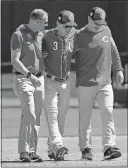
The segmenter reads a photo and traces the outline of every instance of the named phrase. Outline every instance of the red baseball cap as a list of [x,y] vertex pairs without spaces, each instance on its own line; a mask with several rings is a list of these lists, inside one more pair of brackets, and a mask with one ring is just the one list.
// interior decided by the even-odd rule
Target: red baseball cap
[[107,25],[106,21],[105,20],[106,16],[106,12],[102,9],[99,7],[95,7],[91,9],[89,15],[93,21],[97,24],[102,25]]
[[67,10],[63,10],[65,11],[61,11],[58,16],[58,22],[62,23],[60,24],[66,24],[64,25],[69,26],[76,27],[77,25],[74,20],[74,14],[71,12]]

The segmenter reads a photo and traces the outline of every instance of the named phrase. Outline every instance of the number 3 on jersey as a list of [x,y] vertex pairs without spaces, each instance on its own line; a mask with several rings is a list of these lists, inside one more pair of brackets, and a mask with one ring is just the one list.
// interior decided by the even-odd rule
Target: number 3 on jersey
[[58,42],[55,42],[53,43],[54,45],[53,49],[56,50],[58,50]]

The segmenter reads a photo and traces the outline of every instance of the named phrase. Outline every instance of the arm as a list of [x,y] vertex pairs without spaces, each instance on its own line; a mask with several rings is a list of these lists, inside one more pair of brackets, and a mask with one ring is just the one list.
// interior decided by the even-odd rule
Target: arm
[[45,39],[46,33],[49,31],[47,30],[46,30],[42,33],[44,33],[44,35],[42,39],[42,58],[44,59],[48,56],[48,52],[44,49],[45,47]]
[[12,37],[11,38],[10,46],[11,52],[11,62],[15,69],[17,69],[17,71],[25,75],[26,77],[27,75],[27,74],[29,71],[27,69],[20,60],[21,53],[22,47],[22,39],[19,33],[13,33]]
[[[17,69],[17,71],[21,73],[27,77],[28,72],[29,72],[28,70],[23,64],[20,60],[21,53],[22,47],[22,39],[20,35],[21,34],[15,33],[14,32],[11,38],[10,46],[11,52],[11,62],[15,69]],[[32,74],[31,74],[30,78],[31,82],[35,85],[39,85],[40,86],[41,84],[37,77]]]
[[116,71],[116,72],[121,71],[123,71],[122,64],[121,66],[121,61],[118,50],[114,41],[112,37],[111,37],[110,41],[111,39],[111,51],[112,59],[112,63]]
[[118,84],[122,84],[124,80],[123,69],[122,64],[121,66],[121,61],[118,50],[117,49],[116,45],[112,37],[111,38],[111,48],[112,62],[113,65],[115,70],[116,70],[116,81]]
[[77,43],[77,36],[78,30],[76,28],[76,33],[74,35],[74,45],[73,43],[74,47],[72,55],[72,62],[75,62],[76,55]]

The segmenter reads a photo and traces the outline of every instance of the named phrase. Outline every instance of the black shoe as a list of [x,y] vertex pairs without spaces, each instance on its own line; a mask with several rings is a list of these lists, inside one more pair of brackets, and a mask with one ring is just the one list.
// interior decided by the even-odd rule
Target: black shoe
[[55,161],[55,154],[54,153],[50,153],[49,155],[48,153],[48,157],[51,159],[54,159]]
[[59,147],[58,147],[55,158],[55,161],[64,161],[64,155],[67,154],[68,154],[68,149],[66,147],[62,146],[61,146]]
[[23,162],[31,162],[29,155],[29,153],[27,152],[22,152],[20,155],[20,161]]
[[109,147],[106,151],[105,149],[104,155],[104,159],[107,160],[118,158],[121,156],[121,153],[118,148],[114,147]]
[[42,162],[42,158],[39,156],[34,152],[30,153],[29,154],[29,155],[31,162]]
[[80,160],[90,160],[91,162],[92,159],[92,155],[93,157],[92,153],[92,149],[90,148],[85,148],[82,152],[82,159]]

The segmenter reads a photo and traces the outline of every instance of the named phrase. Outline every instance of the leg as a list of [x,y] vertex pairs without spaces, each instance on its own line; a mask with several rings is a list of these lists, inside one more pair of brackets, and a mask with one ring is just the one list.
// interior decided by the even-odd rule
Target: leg
[[79,104],[79,145],[81,150],[88,147],[91,148],[92,148],[91,135],[91,118],[93,105],[95,97],[95,87],[91,86],[93,87],[80,87],[78,88]]
[[[109,148],[110,147],[115,147],[116,143],[115,141],[116,137],[114,122],[113,117],[113,92],[111,84],[109,84],[104,86],[103,86],[97,94],[97,98],[96,98],[99,105],[101,111],[102,123],[102,139],[103,145],[105,150]],[[109,157],[111,158],[111,154]]]
[[45,85],[46,88],[45,93],[46,94],[45,97],[45,114],[47,122],[49,133],[49,140],[51,147],[52,145],[52,149],[54,149],[58,147],[56,146],[63,145],[62,138],[62,137],[59,131],[58,123],[57,119],[58,111],[58,94],[57,87],[60,87],[55,85],[57,84],[53,82],[46,78],[45,81],[46,82]]
[[35,107],[36,123],[34,129],[33,129],[30,141],[30,157],[32,161],[37,162],[41,162],[42,160],[42,158],[36,154],[37,147],[38,137],[39,130],[40,126],[40,119],[42,112],[43,105],[44,99],[44,78],[42,75],[40,78],[42,84],[41,86],[36,88],[34,95]]
[[113,92],[111,84],[110,84],[108,85],[107,85],[101,88],[99,92],[98,91],[96,99],[99,105],[101,113],[102,121],[102,139],[103,145],[104,147],[109,146],[113,146],[117,145],[115,143],[115,138],[116,136],[114,123],[113,118]]
[[35,88],[31,85],[29,80],[21,77],[15,77],[14,80],[14,90],[17,94],[18,98],[19,97],[21,104],[22,111],[21,120],[19,134],[18,146],[18,150],[20,154],[25,153],[29,153],[29,147],[30,143],[31,133],[34,127],[36,119],[35,112],[35,106],[33,92],[34,94]]
[[91,151],[85,151],[86,147],[87,149],[91,149],[92,148],[92,144],[91,129],[91,118],[93,105],[96,93],[96,86],[91,86],[93,87],[78,87],[79,104],[79,143],[80,149],[82,152],[82,157],[86,159],[92,159],[92,157],[90,153],[89,152]]
[[70,95],[70,78],[65,85],[67,87],[64,87],[64,89],[62,84],[61,89],[59,94],[58,107],[58,123],[60,132],[63,137],[64,130],[65,118],[65,117],[67,113],[69,107]]
[[39,130],[40,126],[40,119],[42,112],[43,105],[44,99],[44,78],[42,75],[40,78],[42,84],[41,86],[36,88],[34,95],[35,107],[36,123],[34,128],[32,137],[30,143],[30,152],[36,152],[37,149],[38,135]]

